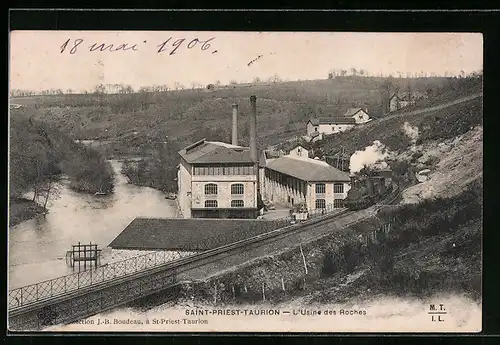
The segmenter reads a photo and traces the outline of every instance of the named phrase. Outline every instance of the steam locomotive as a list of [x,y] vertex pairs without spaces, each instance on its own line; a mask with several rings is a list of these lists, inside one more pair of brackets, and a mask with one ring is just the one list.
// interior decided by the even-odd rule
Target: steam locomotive
[[372,171],[358,175],[351,175],[351,189],[348,191],[346,199],[344,201],[344,206],[351,210],[359,210],[367,208],[384,199],[392,190],[392,171],[387,169],[386,170]]

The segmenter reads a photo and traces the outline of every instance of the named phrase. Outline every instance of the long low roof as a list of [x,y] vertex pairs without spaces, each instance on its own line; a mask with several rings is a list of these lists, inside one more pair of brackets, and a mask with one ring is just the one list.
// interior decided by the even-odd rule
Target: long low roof
[[336,116],[338,117],[321,118],[308,120],[314,125],[324,124],[335,125],[346,124],[350,124],[354,125],[356,123],[354,118],[341,116]]
[[268,163],[266,167],[270,169],[299,179],[304,181],[317,182],[315,181],[324,182],[350,182],[349,174],[343,172],[324,162],[307,158],[295,158],[285,156],[275,159]]
[[254,236],[274,230],[285,225],[285,220],[225,219],[218,219],[196,218],[189,219],[155,218],[135,218],[108,246],[115,249],[174,250],[196,251],[212,249]]

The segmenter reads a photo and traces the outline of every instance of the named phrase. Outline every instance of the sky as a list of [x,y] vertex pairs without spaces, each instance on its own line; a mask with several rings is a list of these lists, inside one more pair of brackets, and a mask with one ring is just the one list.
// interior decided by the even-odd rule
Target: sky
[[[174,87],[176,82],[190,88],[194,83],[205,85],[219,81],[224,85],[231,81],[250,82],[257,77],[265,79],[277,74],[283,80],[325,79],[331,69],[363,69],[373,74],[397,75],[398,71],[404,75],[422,71],[443,76],[445,72],[457,74],[462,70],[468,73],[482,69],[483,59],[483,42],[481,33],[353,33],[331,32],[252,32],[164,31],[13,31],[10,36],[10,89],[43,90],[53,88],[58,89],[89,90],[100,84],[128,84],[137,89],[142,86],[159,85]],[[100,44],[113,45],[112,50],[99,51]],[[77,39],[79,43],[71,53]]]

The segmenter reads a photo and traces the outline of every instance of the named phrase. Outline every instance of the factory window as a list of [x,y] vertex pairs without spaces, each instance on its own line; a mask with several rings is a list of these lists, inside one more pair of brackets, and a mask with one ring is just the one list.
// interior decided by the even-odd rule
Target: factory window
[[205,207],[208,208],[217,208],[218,206],[217,200],[205,200]]
[[334,183],[333,189],[334,187],[334,193],[344,193],[344,184],[342,183]]
[[232,184],[231,187],[231,194],[234,195],[240,195],[244,194],[244,185],[242,184]]
[[326,192],[326,188],[324,183],[317,183],[315,186],[316,194],[324,194]]
[[231,203],[231,207],[244,207],[244,201],[242,200],[232,200]]
[[343,208],[344,206],[344,201],[341,199],[334,199],[334,208]]
[[206,184],[205,187],[205,195],[214,195],[218,194],[218,189],[216,184]]
[[315,208],[318,209],[325,209],[326,207],[326,203],[325,199],[316,199],[315,204]]

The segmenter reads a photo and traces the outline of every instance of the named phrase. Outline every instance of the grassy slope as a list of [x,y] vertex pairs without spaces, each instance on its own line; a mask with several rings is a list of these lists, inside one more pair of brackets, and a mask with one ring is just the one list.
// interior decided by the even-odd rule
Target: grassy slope
[[[243,144],[247,141],[247,116],[249,112],[249,95],[257,94],[259,117],[258,121],[259,141],[263,147],[297,135],[305,134],[305,123],[310,117],[331,115],[343,113],[350,106],[366,107],[374,113],[380,109],[380,95],[379,88],[384,79],[380,78],[337,78],[333,80],[320,80],[271,84],[245,85],[220,89],[213,91],[197,90],[175,91],[161,93],[120,95],[76,95],[46,96],[13,100],[13,102],[26,105],[22,111],[33,112],[37,118],[51,122],[75,137],[84,138],[117,138],[138,130],[139,135],[162,139],[166,135],[184,143],[198,139],[202,133],[198,133],[201,127],[212,128],[228,141],[230,134],[231,104],[236,101],[240,106],[240,116],[239,127]],[[409,81],[416,90],[424,91],[430,87],[440,87],[445,82],[443,78],[421,78]],[[405,79],[394,79],[395,84],[400,83],[402,87],[409,82]]]
[[410,116],[396,117],[386,121],[379,121],[375,120],[351,131],[337,134],[327,137],[323,140],[316,143],[313,147],[317,148],[321,147],[326,154],[336,154],[342,145],[344,147],[348,156],[352,154],[357,150],[362,150],[366,147],[371,145],[375,139],[381,141],[389,150],[402,152],[411,146],[411,142],[402,129],[404,123],[407,122],[412,126],[418,126],[420,134],[417,144],[430,140],[442,140],[452,138],[465,133],[473,126],[482,124],[482,97],[481,97],[440,110],[432,111]]

